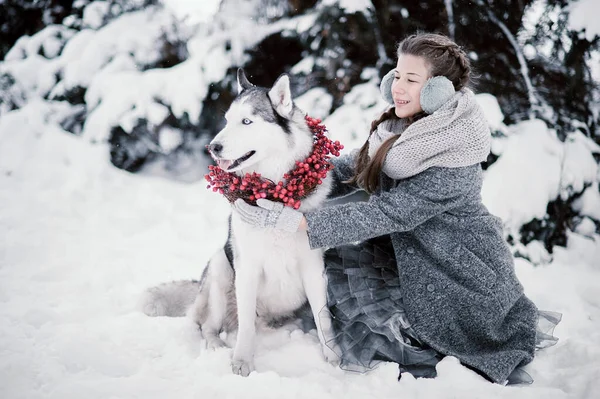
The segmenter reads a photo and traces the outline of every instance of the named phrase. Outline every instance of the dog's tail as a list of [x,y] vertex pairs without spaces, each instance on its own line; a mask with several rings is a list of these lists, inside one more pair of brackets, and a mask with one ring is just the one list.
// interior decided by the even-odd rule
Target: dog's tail
[[231,286],[234,279],[234,273],[228,257],[226,248],[221,248],[213,255],[204,269],[200,280],[183,280],[164,283],[146,290],[139,302],[139,307],[146,315],[155,317],[160,316],[179,317],[188,316],[195,320],[198,324],[202,325],[206,319],[209,307],[209,301],[212,300],[212,307],[225,308],[230,301],[228,299],[231,294]]
[[158,316],[181,317],[185,316],[188,310],[194,302],[201,288],[203,279],[199,280],[183,280],[164,283],[146,290],[142,296],[139,306],[146,315],[154,317]]

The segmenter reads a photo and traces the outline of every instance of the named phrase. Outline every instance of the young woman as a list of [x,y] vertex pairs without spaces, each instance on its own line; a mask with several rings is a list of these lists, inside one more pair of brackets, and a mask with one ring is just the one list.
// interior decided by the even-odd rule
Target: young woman
[[372,123],[371,134],[361,149],[333,161],[334,191],[331,197],[339,197],[361,189],[371,194],[368,201],[334,205],[306,214],[262,199],[254,207],[238,199],[236,210],[250,223],[262,226],[291,226],[290,230],[306,229],[312,248],[330,248],[325,255],[329,308],[334,318],[342,365],[351,369],[371,368],[378,360],[399,362],[401,371],[427,377],[435,376],[435,365],[444,356],[455,356],[463,364],[496,383],[530,382],[529,376],[518,368],[533,359],[535,348],[557,340],[538,329],[538,322],[545,321],[552,327],[559,321],[560,314],[539,311],[525,295],[515,274],[512,255],[503,237],[501,220],[489,213],[481,201],[482,169],[480,165],[490,152],[490,132],[483,113],[468,86],[470,75],[469,59],[459,46],[443,35],[419,34],[408,37],[399,44],[397,66],[381,81],[382,96],[394,106]]

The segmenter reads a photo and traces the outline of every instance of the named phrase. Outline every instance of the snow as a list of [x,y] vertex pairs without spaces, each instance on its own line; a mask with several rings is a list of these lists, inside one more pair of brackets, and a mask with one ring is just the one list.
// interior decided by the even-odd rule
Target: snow
[[588,237],[592,237],[595,232],[595,225],[592,219],[588,217],[584,217],[580,223],[576,226],[575,231],[583,236]]
[[520,227],[534,218],[542,219],[546,213],[547,204],[558,196],[560,188],[561,170],[564,148],[554,132],[548,129],[544,122],[540,120],[528,120],[511,126],[511,135],[506,139],[501,157],[487,169],[482,190],[482,198],[484,203],[492,213],[500,217],[503,221],[508,231],[516,238]]
[[[247,378],[232,375],[229,365],[230,349],[206,351],[197,329],[189,319],[148,318],[135,307],[145,287],[176,279],[198,278],[207,259],[225,241],[228,206],[221,197],[204,188],[204,183],[184,184],[146,176],[128,174],[109,165],[105,144],[95,144],[62,131],[54,118],[70,106],[65,103],[35,101],[0,118],[0,227],[4,237],[0,252],[0,368],[0,398],[162,398],[166,397],[329,398],[397,397],[480,398],[590,398],[600,387],[600,264],[600,237],[588,228],[584,235],[571,232],[567,249],[557,248],[552,263],[536,267],[523,259],[516,259],[516,271],[528,294],[541,308],[562,312],[565,317],[554,333],[561,339],[556,346],[542,351],[526,369],[535,379],[533,386],[507,387],[490,384],[449,357],[438,365],[439,376],[432,380],[416,380],[407,374],[397,383],[396,365],[386,363],[365,375],[342,371],[322,360],[315,331],[305,334],[291,326],[259,337],[255,372]],[[511,138],[530,138],[548,131],[537,121],[520,126]],[[526,206],[532,193],[514,188],[513,198]],[[502,181],[511,182],[513,169],[506,167]],[[512,144],[500,159],[510,159]],[[512,196],[504,192],[501,196],[509,201]],[[553,139],[549,138],[546,147],[553,147]],[[357,106],[358,95],[349,106]]]
[[579,131],[575,131],[567,136],[564,145],[564,154],[561,184],[561,197],[565,200],[572,194],[583,192],[585,186],[596,182],[599,170],[593,154],[600,154],[600,147],[592,140]]
[[199,23],[209,21],[217,12],[221,2],[221,0],[204,0],[200,1],[196,0],[161,0],[162,3],[178,17],[178,19],[191,23]]
[[486,93],[480,93],[475,96],[476,100],[483,110],[487,121],[492,131],[498,131],[496,130],[505,131],[505,125],[503,124],[504,116],[497,100],[493,95]]
[[333,140],[339,140],[344,146],[342,153],[348,152],[355,148],[362,146],[367,138],[372,121],[380,116],[380,114],[390,107],[382,98],[379,91],[378,83],[375,78],[371,82],[357,85],[353,87],[349,93],[344,97],[344,105],[336,109],[331,115],[324,119],[323,123],[328,127],[329,135]]
[[600,36],[600,22],[596,16],[600,13],[600,3],[596,0],[577,0],[570,5],[569,24],[569,28],[576,31],[583,31],[583,35],[588,41],[592,42],[596,36]]
[[593,233],[589,239],[573,232],[574,238],[551,264],[539,268],[519,258],[516,269],[528,295],[543,308],[563,312],[565,317],[555,332],[560,338],[559,344],[540,353],[527,370],[536,380],[532,386],[506,387],[490,384],[449,357],[438,365],[439,376],[432,380],[416,380],[407,374],[397,383],[396,365],[386,363],[366,375],[343,371],[323,361],[315,331],[305,334],[291,326],[259,337],[256,361],[257,371],[247,378],[232,375],[229,365],[230,349],[207,351],[195,325],[187,318],[148,318],[135,307],[144,288],[166,281],[199,277],[206,260],[225,241],[228,207],[223,199],[205,188],[203,183],[186,185],[146,176],[132,175],[116,169],[107,162],[105,145],[92,143],[62,131],[52,117],[70,105],[63,103],[33,102],[0,118],[0,225],[4,238],[0,253],[0,373],[3,377],[0,393],[2,398],[162,398],[166,397],[327,398],[401,397],[476,398],[589,398],[600,386],[600,338],[599,334],[600,300],[597,294],[600,284],[600,237]]
[[291,74],[302,74],[300,73],[308,74],[310,73],[315,65],[315,58],[311,56],[304,58],[293,67],[290,71]]
[[318,118],[323,119],[328,116],[332,106],[333,98],[324,88],[317,87],[309,90],[302,95],[294,99],[294,103],[308,115],[314,118]]
[[44,57],[37,54],[32,54],[25,60],[9,61],[0,66],[0,73],[6,72],[13,76],[19,85],[29,98],[34,97],[43,97],[56,83],[54,75],[55,70],[52,63]]
[[370,15],[373,9],[373,3],[369,0],[321,0],[320,6],[336,6],[342,9],[344,9],[347,14],[350,14],[360,12],[368,16]]
[[[257,338],[256,372],[245,378],[231,374],[229,349],[207,351],[196,326],[187,318],[148,318],[137,307],[144,289],[171,280],[198,278],[211,254],[226,241],[229,207],[224,198],[206,189],[204,182],[184,183],[162,179],[156,165],[135,176],[111,166],[107,135],[117,125],[129,132],[140,117],[159,127],[170,111],[178,118],[186,113],[196,122],[209,84],[223,79],[228,68],[245,63],[247,49],[269,34],[286,29],[307,30],[316,16],[309,14],[265,26],[242,15],[223,19],[216,13],[221,1],[162,0],[166,7],[128,13],[104,24],[101,1],[83,16],[89,28],[78,32],[59,26],[48,27],[35,35],[19,39],[0,67],[14,77],[17,83],[2,94],[19,106],[17,110],[0,109],[0,310],[0,398],[238,398],[512,398],[592,398],[600,389],[600,239],[593,220],[600,221],[600,172],[593,156],[600,153],[598,146],[579,132],[572,132],[564,143],[539,119],[506,126],[496,98],[484,93],[477,96],[491,126],[503,134],[493,139],[500,158],[486,171],[482,196],[487,208],[503,219],[508,233],[515,234],[523,223],[544,216],[548,200],[585,190],[572,206],[583,218],[568,234],[567,248],[555,247],[551,256],[537,240],[515,250],[530,259],[516,258],[516,272],[527,294],[540,308],[564,313],[556,332],[558,344],[539,353],[527,369],[535,381],[532,386],[506,387],[491,384],[450,357],[438,364],[438,378],[417,380],[406,374],[397,382],[397,365],[385,363],[367,374],[348,373],[323,361],[315,330],[305,334],[292,324]],[[372,120],[388,107],[379,95],[377,70],[365,70],[362,76],[370,81],[356,86],[344,97],[343,105],[329,116],[333,97],[316,87],[294,101],[312,116],[323,118],[331,137],[344,143],[346,152],[364,144]],[[82,107],[54,100],[77,85],[87,89],[84,100],[89,113],[80,136],[68,134],[59,123]],[[144,69],[158,57],[162,34],[187,42],[188,59],[174,67]],[[181,130],[162,126],[157,132],[160,152],[170,153],[182,142]],[[370,14],[371,1],[330,0],[322,2]],[[295,69],[307,71],[315,61],[307,56]]]
[[172,151],[176,148],[183,143],[183,139],[181,131],[177,129],[173,129],[166,126],[160,130],[159,135],[159,144],[163,152],[168,153]]
[[[142,67],[156,62],[160,56],[162,42],[161,38],[172,26],[176,24],[176,20],[169,14],[153,7],[143,10],[126,14],[112,21],[97,31],[90,37],[89,31],[82,31],[79,35],[85,34],[87,40],[83,40],[79,45],[70,50],[68,57],[61,57],[61,63],[64,69],[66,88],[79,86],[88,87],[97,73],[115,57],[119,55],[128,55],[138,65]],[[89,41],[93,41],[93,46],[87,45]]]
[[65,42],[71,38],[77,32],[73,30],[60,25],[51,25],[32,36],[23,36],[17,40],[15,44],[5,56],[5,61],[12,61],[25,58],[37,54],[42,54],[47,58],[53,58],[57,56],[62,49]]
[[586,188],[582,195],[574,201],[573,208],[577,211],[584,216],[588,216],[596,220],[600,220],[600,191],[599,187],[598,182],[593,182],[590,186]]
[[166,280],[197,278],[209,256],[225,241],[228,206],[221,197],[205,189],[203,183],[185,185],[151,177],[127,174],[110,166],[106,158],[107,147],[65,133],[52,118],[68,104],[33,102],[21,109],[0,118],[0,201],[0,225],[4,238],[0,253],[0,373],[3,377],[0,394],[4,398],[162,398],[166,397],[329,398],[397,397],[528,398],[586,398],[599,388],[600,340],[598,333],[600,268],[596,260],[600,250],[600,237],[585,238],[574,233],[573,245],[559,253],[560,260],[540,268],[518,258],[517,271],[529,296],[541,306],[564,313],[564,318],[556,331],[560,343],[540,353],[527,370],[537,381],[530,387],[506,387],[490,384],[449,357],[438,365],[439,376],[433,380],[416,380],[406,374],[398,383],[395,364],[385,364],[365,375],[343,371],[323,361],[315,331],[305,334],[291,326],[259,337],[256,362],[257,371],[247,378],[232,375],[229,365],[230,349],[211,351],[203,350],[203,341],[190,319],[148,318],[135,307],[143,289]]
[[455,31],[455,25],[453,9],[453,0],[444,0],[446,11],[448,18],[448,29],[450,38],[454,39]]
[[[214,26],[201,25],[195,32],[179,22],[177,15],[197,15],[196,11],[201,9],[209,14],[218,8],[219,2],[213,1],[200,6],[198,2],[166,1],[167,8],[153,7],[124,14],[102,26],[99,22],[88,26],[98,26],[98,30],[84,29],[76,33],[63,29],[68,40],[58,57],[49,60],[37,54],[37,49],[56,33],[57,27],[48,27],[29,39],[21,39],[7,57],[7,62],[0,65],[0,73],[6,71],[17,80],[11,91],[12,100],[20,105],[23,101],[21,92],[26,93],[26,100],[45,97],[58,98],[79,87],[87,89],[85,99],[89,112],[82,134],[90,141],[107,141],[112,127],[119,126],[128,132],[142,117],[157,125],[163,121],[164,112],[153,114],[158,102],[168,105],[174,116],[180,118],[187,114],[191,122],[197,123],[210,83],[222,81],[228,68],[242,64],[248,56],[245,51],[268,35],[286,28],[301,31],[311,26],[315,16],[307,15],[266,25],[237,16]],[[171,42],[186,41],[189,57],[183,62],[170,68],[145,69],[159,60],[166,38]],[[85,8],[97,13],[102,13],[102,4],[92,3]],[[197,8],[186,8],[185,3]]]
[[111,4],[107,1],[94,1],[85,7],[83,11],[83,26],[87,28],[96,29],[100,28],[104,23],[105,19],[109,14]]
[[526,59],[529,60],[533,60],[537,56],[537,52],[536,47],[530,44],[528,44],[523,47],[523,53]]

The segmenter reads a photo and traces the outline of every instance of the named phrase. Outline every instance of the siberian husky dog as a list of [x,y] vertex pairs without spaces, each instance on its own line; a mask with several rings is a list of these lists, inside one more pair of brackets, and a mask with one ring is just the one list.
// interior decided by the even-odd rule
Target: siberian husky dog
[[[243,222],[233,207],[229,222],[229,234],[226,244],[211,257],[199,282],[176,282],[164,284],[147,290],[142,301],[143,311],[150,316],[181,316],[186,313],[195,319],[209,348],[226,346],[219,333],[237,331],[237,338],[233,352],[231,365],[234,373],[245,376],[254,370],[253,361],[257,328],[294,315],[298,310],[309,305],[325,358],[332,363],[339,361],[335,351],[331,349],[333,338],[330,315],[326,308],[326,278],[324,271],[323,251],[310,249],[306,232],[287,233],[271,228],[258,228]],[[221,169],[243,176],[254,171],[275,182],[282,180],[283,176],[311,153],[313,145],[313,135],[305,120],[305,114],[294,104],[291,94],[289,77],[285,74],[279,77],[271,89],[257,87],[249,82],[243,71],[239,68],[237,76],[239,94],[225,114],[227,124],[210,143],[209,150]],[[321,206],[331,188],[331,178],[327,177],[308,197],[303,199],[299,211],[306,212]]]

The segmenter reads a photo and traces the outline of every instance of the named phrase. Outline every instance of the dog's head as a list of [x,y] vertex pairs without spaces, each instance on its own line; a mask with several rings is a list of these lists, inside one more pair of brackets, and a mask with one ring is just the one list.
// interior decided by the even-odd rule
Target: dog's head
[[[294,105],[291,93],[289,76],[282,74],[270,89],[255,86],[249,82],[243,70],[238,68],[237,79],[239,93],[225,115],[226,125],[209,144],[209,151],[220,168],[228,172],[242,173],[255,171],[264,175],[265,169],[282,168],[289,168],[294,165],[295,160],[307,155],[312,147],[312,135],[306,125],[303,113]],[[279,159],[281,166],[274,166]]]

